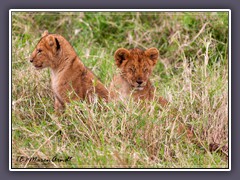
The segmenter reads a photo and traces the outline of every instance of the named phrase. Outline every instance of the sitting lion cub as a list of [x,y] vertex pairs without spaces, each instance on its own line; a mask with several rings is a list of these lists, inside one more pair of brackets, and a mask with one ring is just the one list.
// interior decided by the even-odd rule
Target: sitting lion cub
[[72,46],[70,44],[65,38],[60,35],[56,34],[49,34],[46,30],[42,35],[42,36],[31,56],[30,61],[37,69],[41,69],[47,67],[51,69],[51,81],[55,100],[54,107],[56,111],[63,110],[65,103],[71,100],[86,100],[92,102],[96,96],[95,95],[107,101],[108,99],[108,90],[104,86],[95,76],[91,71],[87,69],[78,57]]
[[[118,97],[124,98],[132,95],[135,100],[153,100],[155,88],[150,82],[149,78],[152,73],[153,69],[157,62],[159,56],[159,52],[156,48],[152,48],[145,50],[143,50],[136,48],[128,50],[124,48],[120,48],[115,52],[114,56],[116,64],[120,71],[120,73],[114,76],[110,86],[111,96],[114,99]],[[161,105],[164,106],[168,103],[164,98],[160,97],[158,100]],[[119,94],[118,96],[117,91]]]

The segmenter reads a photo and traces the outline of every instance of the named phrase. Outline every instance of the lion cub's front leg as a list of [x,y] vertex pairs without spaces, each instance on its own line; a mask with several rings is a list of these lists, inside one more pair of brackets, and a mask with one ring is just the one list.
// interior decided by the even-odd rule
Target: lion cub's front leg
[[60,101],[56,95],[55,95],[54,99],[55,97],[54,108],[57,113],[57,114],[62,112],[64,110],[64,106],[63,102]]
[[169,103],[166,99],[160,96],[158,100],[158,101],[161,105],[162,107],[166,107]]

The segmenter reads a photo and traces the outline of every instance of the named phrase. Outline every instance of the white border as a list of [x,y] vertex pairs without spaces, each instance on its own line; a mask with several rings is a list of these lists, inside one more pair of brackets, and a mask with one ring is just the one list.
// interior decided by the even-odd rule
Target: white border
[[228,73],[229,77],[228,82],[229,80],[228,89],[228,111],[229,115],[228,119],[229,125],[228,130],[229,128],[229,153],[228,151],[229,157],[229,171],[231,171],[231,142],[232,144],[231,139],[231,119],[232,121],[231,116],[231,112],[232,114],[231,109],[231,59],[232,61],[231,56],[231,10],[228,11],[229,15],[229,35],[228,39],[229,37],[228,50],[228,57],[229,55],[228,62],[229,71]]
[[[9,66],[9,171],[231,171],[231,10],[229,9],[10,9],[9,12],[9,57],[10,61]],[[228,95],[229,99],[228,103],[229,109],[228,113],[229,123],[229,160],[229,168],[227,169],[186,169],[177,168],[173,169],[140,169],[142,168],[136,169],[81,169],[27,169],[12,169],[11,164],[12,153],[11,150],[11,142],[12,136],[11,138],[12,113],[11,114],[12,108],[12,91],[11,87],[12,83],[11,79],[12,71],[12,53],[11,49],[12,45],[12,32],[11,25],[12,19],[11,12],[27,12],[31,11],[40,12],[52,11],[77,12],[81,11],[84,12],[107,12],[111,11],[122,12],[136,12],[143,11],[148,12],[152,11],[161,12],[181,12],[185,11],[194,12],[229,12],[229,41],[228,46],[229,44],[228,53],[229,56],[228,61],[229,71],[228,73],[229,77],[228,82],[229,80]]]

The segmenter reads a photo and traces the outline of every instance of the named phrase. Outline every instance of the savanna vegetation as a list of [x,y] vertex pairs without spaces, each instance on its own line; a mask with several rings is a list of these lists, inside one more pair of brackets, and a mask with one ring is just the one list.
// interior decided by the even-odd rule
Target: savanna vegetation
[[[12,168],[18,168],[228,168],[228,60],[229,56],[228,47],[228,12],[223,12],[12,12],[12,53],[11,57],[12,79],[12,115],[11,119],[12,131]],[[53,96],[50,81],[50,69],[44,69],[38,72],[28,60],[44,30],[54,33],[63,35],[73,46],[83,63],[93,71],[107,87],[116,71],[113,55],[116,50],[121,47],[128,48],[137,47],[146,48],[155,47],[159,49],[160,58],[154,70],[151,80],[157,89],[156,94],[164,97],[171,103],[163,109],[157,102],[151,102],[147,108],[131,100],[127,102],[114,102],[94,104],[88,104],[84,102],[70,102],[61,116],[55,116],[53,105]],[[25,160],[19,163],[20,156],[31,158],[35,157],[44,160],[55,158],[65,159],[71,156],[71,160],[64,162],[53,161],[45,162]]]

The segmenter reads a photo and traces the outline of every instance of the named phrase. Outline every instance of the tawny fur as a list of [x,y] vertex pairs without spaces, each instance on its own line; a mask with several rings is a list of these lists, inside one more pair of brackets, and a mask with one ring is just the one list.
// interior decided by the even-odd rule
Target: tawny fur
[[51,79],[55,102],[54,105],[56,111],[63,110],[65,103],[71,100],[86,100],[91,103],[97,96],[107,101],[108,99],[108,90],[104,86],[95,76],[91,71],[87,69],[78,57],[74,49],[66,39],[60,35],[56,34],[49,34],[45,31],[37,45],[31,56],[30,61],[37,69],[41,69],[47,67],[51,68]]
[[[120,71],[120,72],[115,75],[110,85],[111,98],[116,99],[120,98],[122,99],[127,98],[131,96],[136,100],[153,100],[154,98],[155,87],[154,87],[149,79],[152,73],[153,69],[157,62],[159,57],[159,52],[156,48],[152,48],[145,50],[143,50],[136,48],[128,50],[124,48],[120,48],[115,52],[114,56],[116,64]],[[158,101],[163,107],[168,103],[163,97],[159,97]]]

